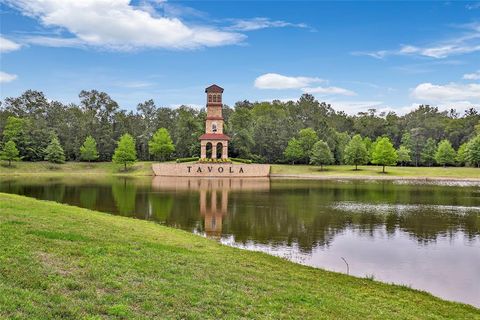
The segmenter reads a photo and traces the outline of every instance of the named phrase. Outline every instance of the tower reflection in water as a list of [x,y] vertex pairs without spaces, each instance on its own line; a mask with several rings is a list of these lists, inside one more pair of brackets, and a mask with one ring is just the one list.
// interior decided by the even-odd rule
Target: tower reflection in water
[[152,189],[156,191],[182,192],[189,191],[198,192],[199,211],[204,220],[204,231],[207,236],[218,238],[222,236],[222,227],[224,219],[228,218],[229,204],[229,193],[234,192],[259,191],[270,191],[270,178],[264,178],[202,178],[174,177],[154,177],[152,181]]

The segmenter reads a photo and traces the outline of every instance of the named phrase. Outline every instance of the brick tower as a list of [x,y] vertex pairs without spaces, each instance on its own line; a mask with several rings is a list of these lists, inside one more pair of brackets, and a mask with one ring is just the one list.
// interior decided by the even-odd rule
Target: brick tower
[[219,158],[224,159],[228,159],[228,142],[230,139],[227,135],[223,134],[223,126],[224,122],[222,112],[222,94],[224,89],[214,84],[205,89],[207,96],[207,115],[205,127],[205,134],[201,135],[199,139],[201,143],[201,159],[211,158],[214,159]]

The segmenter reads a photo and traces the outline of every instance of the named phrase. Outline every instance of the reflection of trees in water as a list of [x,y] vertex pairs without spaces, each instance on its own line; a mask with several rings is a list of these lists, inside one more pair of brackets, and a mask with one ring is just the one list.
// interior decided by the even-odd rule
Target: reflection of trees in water
[[199,193],[195,191],[188,192],[181,192],[174,194],[175,200],[173,203],[171,214],[163,220],[167,225],[179,228],[186,230],[199,232],[203,232],[202,222],[202,218],[199,211],[199,201],[200,203]]
[[148,200],[150,208],[149,209],[149,214],[151,219],[156,221],[163,222],[167,220],[171,213],[173,207],[174,201],[173,195],[169,194],[155,193],[150,193],[148,196]]
[[121,179],[123,180],[113,182],[112,187],[112,194],[118,210],[122,215],[131,215],[135,213],[136,195],[136,186],[134,183],[130,183],[127,178]]
[[82,188],[79,193],[80,193],[79,198],[81,206],[90,209],[95,209],[99,191],[99,189],[94,187],[85,187],[87,188]]
[[[353,229],[366,236],[374,236],[376,230],[385,230],[388,237],[400,230],[407,233],[416,241],[427,244],[441,237],[451,237],[462,231],[471,242],[480,237],[480,212],[467,209],[460,213],[460,207],[480,206],[479,187],[458,187],[427,185],[400,185],[389,182],[355,182],[343,183],[328,181],[274,181],[254,190],[260,183],[247,184],[247,180],[235,188],[236,180],[223,180],[222,184],[212,184],[213,180],[207,180],[208,184],[197,184],[196,180],[188,181],[185,188],[174,189],[162,185],[152,189],[149,180],[122,178],[96,180],[54,179],[5,179],[0,182],[0,191],[25,195],[37,198],[57,201],[108,212],[119,212],[124,215],[153,220],[190,231],[207,232],[206,227],[210,227],[216,234],[220,232],[234,236],[236,241],[244,243],[250,241],[272,245],[296,244],[306,252],[317,246],[328,246],[337,234]],[[207,212],[202,215],[200,208],[200,190],[208,190],[207,199],[211,197],[213,189],[217,190],[217,200],[223,190],[228,190],[228,210],[217,217]],[[442,209],[438,205],[452,207]]]
[[[446,194],[452,196],[452,192],[446,188],[435,188],[429,192],[415,186],[410,190],[401,185],[399,190],[392,190],[396,186],[380,184],[371,186],[345,185],[339,188],[332,187],[322,188],[284,188],[263,194],[247,193],[233,193],[229,199],[230,209],[224,221],[224,233],[234,235],[236,241],[243,243],[250,241],[272,245],[298,244],[303,251],[308,251],[317,246],[328,246],[336,234],[343,232],[347,229],[354,229],[365,235],[374,236],[375,231],[384,229],[390,237],[398,230],[405,232],[421,243],[429,243],[441,237],[450,237],[462,230],[472,242],[480,233],[480,215],[477,211],[467,210],[463,213],[453,212],[445,212],[432,206],[414,205],[396,208],[394,203],[445,203],[451,205],[478,205],[479,199],[472,200],[466,190],[456,191],[455,196],[445,199]],[[335,204],[344,202],[358,203],[388,204],[380,207],[379,211],[366,209],[352,210],[336,208]]]

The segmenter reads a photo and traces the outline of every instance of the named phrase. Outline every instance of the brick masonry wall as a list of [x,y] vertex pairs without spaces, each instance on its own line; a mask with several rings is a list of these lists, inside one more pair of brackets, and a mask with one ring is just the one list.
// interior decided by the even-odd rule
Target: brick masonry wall
[[221,164],[217,163],[213,164],[193,163],[159,163],[151,165],[156,176],[190,177],[268,177],[270,173],[270,165],[266,164]]

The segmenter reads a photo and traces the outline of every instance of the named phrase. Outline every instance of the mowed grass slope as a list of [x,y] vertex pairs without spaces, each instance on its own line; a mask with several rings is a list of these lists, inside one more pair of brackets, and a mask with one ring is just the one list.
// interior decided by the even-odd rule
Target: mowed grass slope
[[353,166],[346,165],[324,166],[324,171],[321,171],[319,167],[308,165],[272,165],[271,174],[294,175],[314,175],[319,177],[323,176],[328,177],[358,177],[381,178],[400,177],[413,178],[447,178],[470,179],[480,179],[480,168],[468,167],[404,167],[400,166],[390,167],[386,167],[386,174],[381,173],[383,167],[379,166],[358,166],[359,170],[355,171]]
[[118,165],[111,162],[66,162],[62,164],[53,164],[45,161],[35,162],[22,162],[13,162],[11,167],[6,166],[4,161],[0,167],[0,176],[5,175],[22,175],[26,174],[31,175],[50,175],[54,176],[73,175],[118,175],[141,176],[151,176],[153,173],[151,166],[153,162],[144,161],[135,163],[134,165],[128,167],[127,171],[123,171],[123,165]]
[[[354,171],[354,166],[340,165],[335,165],[325,166],[325,171],[320,171],[320,167],[308,165],[280,165],[274,164],[270,166],[272,175],[285,175],[306,176],[320,179],[325,178],[339,177],[344,178],[366,178],[370,179],[399,178],[421,178],[470,179],[480,179],[480,168],[464,167],[449,167],[445,168],[441,167],[386,167],[387,173],[382,175],[380,166],[359,166],[359,171]],[[80,175],[110,175],[133,176],[152,176],[153,172],[151,168],[153,162],[141,161],[130,167],[127,171],[123,171],[123,167],[110,162],[94,162],[90,163],[82,162],[68,162],[56,165],[46,162],[14,162],[11,167],[7,167],[4,161],[0,167],[0,176],[19,175],[37,175],[42,176],[46,175],[57,176]]]
[[269,255],[223,246],[214,241],[182,231],[169,228],[150,222],[115,216],[50,202],[41,201],[14,195],[0,194],[0,318],[16,319],[99,319],[103,318],[148,319],[154,318],[171,319],[282,319],[480,319],[480,310],[470,306],[444,301],[428,294],[399,286],[395,286],[298,265]]

